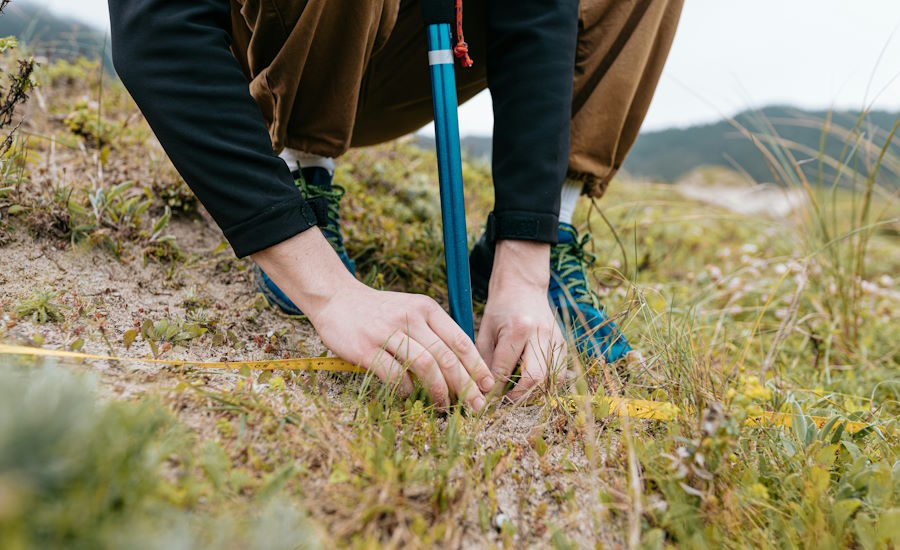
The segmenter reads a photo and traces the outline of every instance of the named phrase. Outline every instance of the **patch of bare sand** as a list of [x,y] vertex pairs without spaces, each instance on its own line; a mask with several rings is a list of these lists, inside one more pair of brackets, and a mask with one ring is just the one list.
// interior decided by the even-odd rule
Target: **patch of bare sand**
[[[517,546],[533,544],[533,538],[546,540],[551,534],[547,525],[559,528],[564,536],[578,547],[623,547],[624,542],[606,507],[600,500],[601,492],[610,488],[599,476],[607,457],[606,449],[601,449],[595,465],[591,465],[565,414],[560,410],[549,411],[539,406],[515,406],[500,410],[487,420],[476,440],[479,448],[484,454],[499,449],[505,451],[490,480],[496,497],[497,511],[490,520],[495,531],[484,535],[474,528],[466,531],[469,536],[463,540],[463,547],[476,546],[486,543],[501,545],[502,539],[498,532],[503,522],[512,522],[517,532],[512,542]],[[599,427],[593,435],[613,447],[617,444],[615,437],[607,437]],[[542,457],[536,450],[537,439],[543,440],[547,449]],[[469,512],[469,518],[477,518],[477,503],[472,503]],[[559,501],[566,498],[572,499],[562,506]]]

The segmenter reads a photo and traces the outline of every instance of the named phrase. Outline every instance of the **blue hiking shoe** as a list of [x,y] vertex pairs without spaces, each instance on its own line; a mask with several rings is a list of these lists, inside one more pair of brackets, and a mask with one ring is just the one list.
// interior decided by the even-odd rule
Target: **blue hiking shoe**
[[[355,275],[355,263],[348,256],[344,244],[340,226],[339,205],[345,191],[342,187],[332,184],[332,176],[326,169],[319,167],[312,167],[292,172],[298,187],[315,213],[318,220],[318,226],[349,271]],[[258,289],[268,301],[289,315],[304,315],[301,311],[258,266],[254,266],[254,278]]]
[[[561,329],[567,335],[571,332],[578,353],[589,360],[595,360],[603,356],[607,363],[612,363],[624,357],[631,349],[624,336],[607,316],[589,286],[585,270],[594,263],[594,257],[584,248],[591,238],[588,233],[579,239],[576,228],[568,224],[560,223],[558,235],[558,244],[551,248],[551,280],[548,290],[548,297],[551,304],[557,311]],[[493,263],[494,249],[485,232],[476,244],[470,254],[471,286],[474,300],[486,302],[489,281]]]
[[565,332],[570,330],[578,353],[591,361],[602,356],[608,363],[614,363],[626,355],[631,349],[624,336],[610,319],[606,315],[599,303],[596,295],[589,287],[586,270],[595,262],[595,257],[586,250],[586,245],[592,239],[589,233],[579,238],[577,231],[572,225],[560,223],[558,235],[558,244],[551,248],[551,279],[548,294],[551,303],[559,312],[561,329]]

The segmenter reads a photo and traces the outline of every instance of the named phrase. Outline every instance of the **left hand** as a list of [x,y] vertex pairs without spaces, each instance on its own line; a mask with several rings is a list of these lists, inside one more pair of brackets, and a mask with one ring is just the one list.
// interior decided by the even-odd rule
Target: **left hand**
[[475,345],[490,369],[496,381],[495,390],[501,389],[507,382],[516,365],[521,361],[521,378],[507,396],[513,400],[521,399],[537,386],[545,382],[552,372],[557,377],[565,367],[566,344],[553,313],[547,296],[550,274],[549,265],[550,245],[536,242],[504,240],[497,242],[494,264],[489,285],[488,299]]

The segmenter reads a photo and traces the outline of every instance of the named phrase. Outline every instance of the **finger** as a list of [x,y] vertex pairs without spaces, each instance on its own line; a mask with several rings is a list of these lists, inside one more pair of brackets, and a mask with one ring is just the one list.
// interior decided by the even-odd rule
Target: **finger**
[[497,339],[497,343],[493,351],[493,360],[490,367],[493,374],[500,384],[505,385],[509,380],[524,350],[527,343],[527,334],[523,334],[507,329],[502,329]]
[[525,352],[522,356],[521,376],[516,386],[506,395],[509,399],[516,401],[528,396],[535,388],[546,381],[549,371],[549,358],[545,350],[540,349],[535,337],[528,341]]
[[[426,326],[418,330],[414,330],[411,335],[414,342],[432,342],[425,348],[436,361],[451,392],[457,396],[458,400],[465,403],[475,411],[479,411],[484,407],[485,398],[470,373],[464,367],[459,358],[457,353],[450,349],[429,327]],[[493,387],[493,379],[484,365],[484,375],[490,378],[489,382]],[[469,342],[470,347],[475,347]]]
[[448,386],[440,369],[434,357],[420,344],[405,334],[392,337],[386,345],[386,350],[413,372],[426,389],[437,409],[444,409],[450,405],[450,396]]
[[[487,365],[491,365],[493,360],[493,353],[496,342],[493,332],[493,328],[484,319],[476,338],[476,348],[479,354]],[[496,380],[494,380],[494,385],[496,385]]]
[[565,343],[559,330],[554,330],[548,338],[541,338],[539,334],[529,339],[522,358],[522,374],[518,383],[507,395],[512,401],[517,401],[526,397],[533,392],[535,388],[541,385],[558,370],[559,365],[564,364],[560,359],[565,357]]
[[406,397],[410,395],[414,388],[411,378],[405,369],[390,353],[383,349],[379,349],[373,354],[373,358],[366,367],[370,370],[384,383],[391,387],[398,387],[400,397]]
[[[495,381],[491,372],[475,345],[468,336],[440,307],[436,306],[431,309],[427,318],[428,326],[441,341],[446,349],[442,349],[434,355],[438,358],[442,368],[449,367],[449,360],[451,356],[456,361],[461,362],[464,369],[469,375],[465,376],[476,382],[479,389],[484,392],[488,392],[494,387]],[[441,361],[443,355],[448,352],[447,361]]]

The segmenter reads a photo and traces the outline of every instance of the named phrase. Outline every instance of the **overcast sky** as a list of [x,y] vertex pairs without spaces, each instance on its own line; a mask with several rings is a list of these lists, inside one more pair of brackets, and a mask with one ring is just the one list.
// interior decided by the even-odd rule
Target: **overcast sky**
[[[645,124],[645,129],[656,129],[710,121],[746,108],[778,103],[814,108],[840,107],[859,109],[865,101],[887,109],[900,110],[900,0],[687,0],[680,27],[664,74]],[[107,0],[37,0],[59,12],[72,15],[99,26],[108,27]],[[485,94],[474,99],[461,109],[460,121],[463,134],[490,134],[492,125],[490,98]]]

